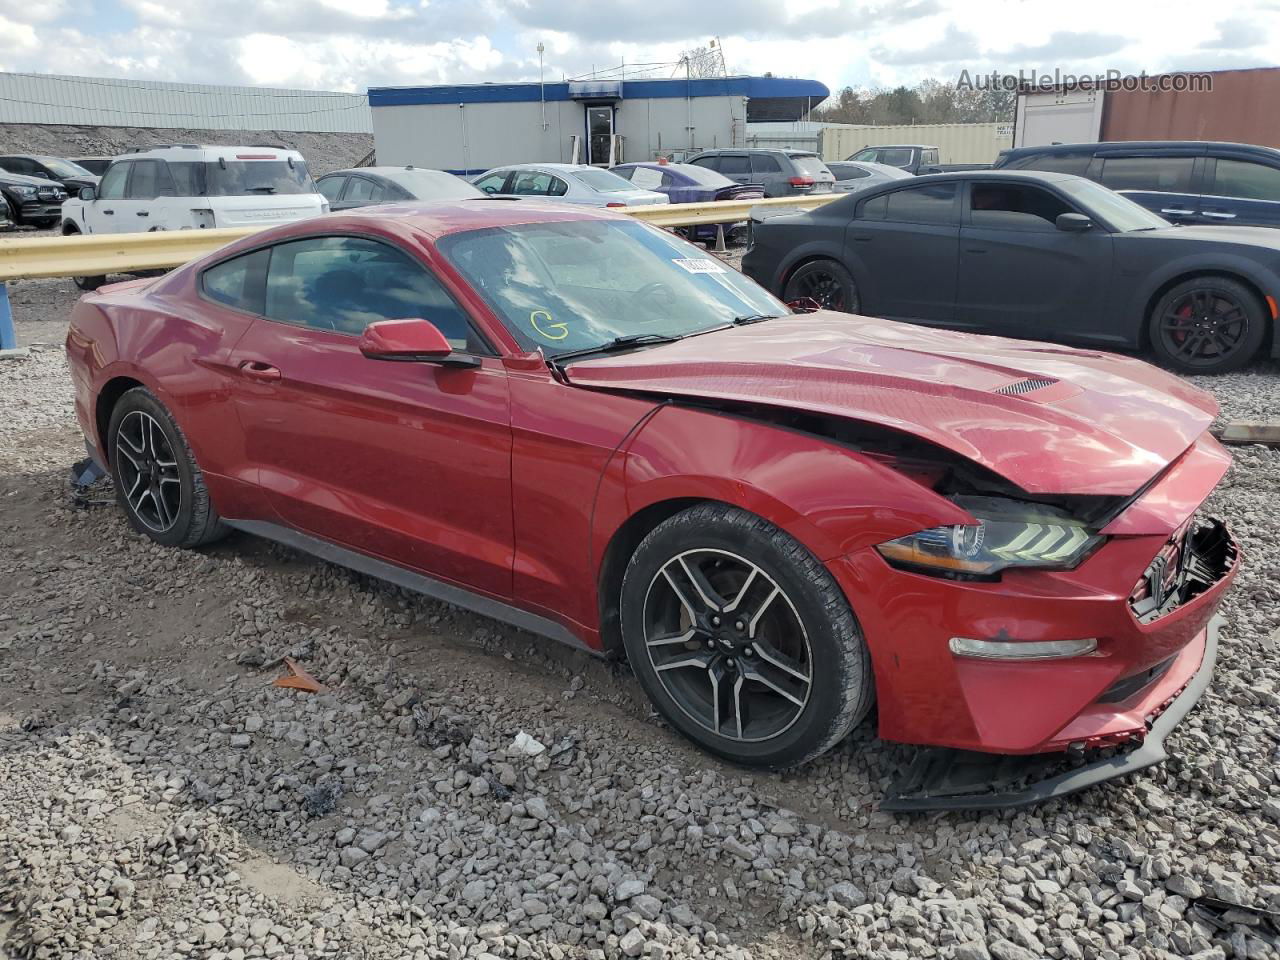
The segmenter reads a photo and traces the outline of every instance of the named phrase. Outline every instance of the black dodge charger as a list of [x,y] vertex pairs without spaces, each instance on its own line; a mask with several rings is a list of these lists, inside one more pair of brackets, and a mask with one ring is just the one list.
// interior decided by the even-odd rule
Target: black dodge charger
[[776,216],[752,224],[751,241],[742,263],[744,272],[788,301],[811,301],[830,309],[1031,339],[1074,341],[1115,348],[1150,349],[1165,363],[1188,372],[1221,372],[1244,366],[1264,345],[1276,357],[1280,347],[1273,335],[1280,294],[1280,230],[1261,227],[1178,227],[1103,186],[1073,175],[1017,171],[970,171],[902,180],[849,195],[806,213]]

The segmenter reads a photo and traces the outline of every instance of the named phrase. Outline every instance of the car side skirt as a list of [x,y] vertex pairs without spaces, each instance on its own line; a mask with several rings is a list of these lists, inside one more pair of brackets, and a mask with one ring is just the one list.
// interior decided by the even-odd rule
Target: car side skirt
[[593,649],[563,624],[489,597],[347,548],[286,526],[266,521],[224,519],[224,523],[232,528],[286,545],[324,560],[388,582],[406,589],[566,644],[595,655],[602,653]]

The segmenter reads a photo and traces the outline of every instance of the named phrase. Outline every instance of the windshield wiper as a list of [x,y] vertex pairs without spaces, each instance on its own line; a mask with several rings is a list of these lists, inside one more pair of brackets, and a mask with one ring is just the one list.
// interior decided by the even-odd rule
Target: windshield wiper
[[735,317],[731,322],[736,326],[747,325],[777,318],[782,315],[751,314],[742,316]]
[[683,338],[679,336],[649,333],[640,333],[620,336],[596,346],[560,353],[550,359],[555,366],[562,366],[565,361],[599,353],[610,353],[634,347],[675,342]]

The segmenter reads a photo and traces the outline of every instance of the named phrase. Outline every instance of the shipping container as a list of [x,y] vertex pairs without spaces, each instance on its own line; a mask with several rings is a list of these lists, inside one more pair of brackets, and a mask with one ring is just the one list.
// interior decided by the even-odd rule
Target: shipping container
[[939,147],[941,164],[989,163],[995,160],[1000,151],[1012,147],[1013,123],[946,123],[942,124],[915,124],[866,126],[848,125],[827,125],[822,132],[821,151],[824,160],[844,160],[866,146],[893,145],[923,145]]

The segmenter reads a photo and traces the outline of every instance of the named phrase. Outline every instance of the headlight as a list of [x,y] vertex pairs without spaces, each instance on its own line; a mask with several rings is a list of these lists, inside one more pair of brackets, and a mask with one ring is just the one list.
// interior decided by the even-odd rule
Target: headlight
[[1025,520],[979,518],[976,524],[935,527],[881,544],[876,548],[892,565],[943,575],[990,577],[1007,568],[1019,567],[1061,569],[1072,568],[1104,539],[1074,519],[1046,507],[1047,517]]
[[37,194],[37,188],[32,186],[20,185],[14,188],[17,194],[25,198],[34,198]]

